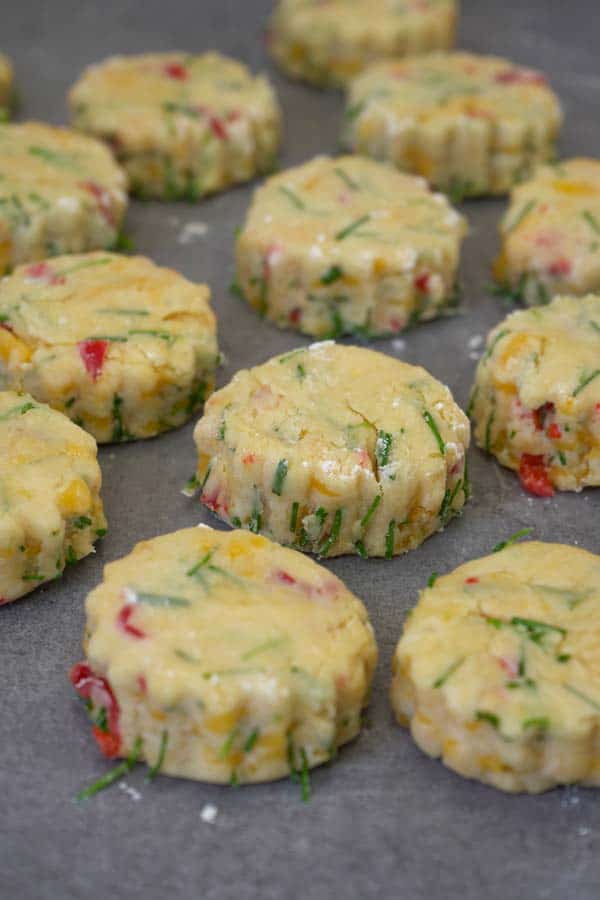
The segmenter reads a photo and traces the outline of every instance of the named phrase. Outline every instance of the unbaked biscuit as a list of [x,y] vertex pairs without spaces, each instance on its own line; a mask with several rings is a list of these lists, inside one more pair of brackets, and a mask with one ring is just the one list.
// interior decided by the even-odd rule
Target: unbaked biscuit
[[262,76],[254,77],[243,64],[214,53],[192,56],[180,53],[112,57],[87,69],[69,94],[73,126],[108,142],[130,177],[132,191],[142,197],[170,200],[185,199],[192,201],[274,169],[280,141],[280,113],[275,95],[268,81]]
[[258,188],[236,245],[237,288],[255,309],[281,327],[290,327],[319,338],[355,334],[370,338],[395,333],[420,320],[430,320],[457,302],[457,274],[461,243],[466,231],[466,221],[451,207],[443,195],[432,193],[422,179],[404,175],[366,158],[348,156],[339,158],[318,157],[303,165],[276,175]]
[[559,297],[546,307],[518,311],[510,315],[490,332],[484,354],[478,366],[470,404],[476,442],[505,466],[518,471],[524,488],[539,496],[552,496],[555,489],[580,491],[583,487],[600,485],[600,295],[590,295],[586,297]]
[[193,284],[172,270],[158,267],[145,257],[126,257],[106,252],[62,257],[21,267],[0,283],[0,386],[25,390],[63,412],[102,442],[147,438],[182,424],[200,408],[213,387],[218,358],[215,319],[209,304],[210,291],[205,285]]
[[552,157],[562,118],[560,104],[541,73],[518,66],[504,59],[458,52],[434,54],[402,60],[383,61],[368,68],[349,85],[343,143],[354,151],[391,162],[400,169],[422,175],[432,184],[450,193],[457,199],[470,196],[506,193],[517,182],[529,176],[536,165]]
[[418,603],[407,620],[393,660],[392,704],[401,723],[409,726],[419,747],[465,777],[477,779],[506,791],[537,793],[562,784],[600,785],[600,557],[575,547],[526,541],[460,567],[422,592]]
[[458,5],[457,0],[335,0],[280,0],[270,20],[268,31],[268,44],[273,57],[288,74],[321,87],[343,85],[371,62],[382,57],[403,56],[452,47],[454,40]]
[[0,391],[0,486],[2,497],[2,510],[0,514],[0,605],[25,595],[41,584],[59,577],[66,566],[91,553],[96,540],[107,531],[100,497],[101,477],[95,440],[60,413],[24,394]]
[[217,783],[257,782],[298,775],[307,787],[308,769],[332,759],[340,746],[358,735],[378,652],[364,606],[334,575],[301,555],[243,531],[225,533],[204,527],[183,530],[138,544],[128,556],[105,567],[104,581],[87,597],[86,661],[73,667],[70,679],[88,707],[96,739],[106,756],[129,756],[132,752],[166,774]]
[[423,369],[366,349],[324,342],[280,356],[250,370],[242,370],[210,399],[193,435],[199,452],[196,482],[201,491],[201,502],[229,524],[263,533],[282,544],[325,556],[355,553],[365,556],[392,556],[414,548],[460,512],[469,493],[465,459],[470,437],[468,419],[452,399],[450,391]]

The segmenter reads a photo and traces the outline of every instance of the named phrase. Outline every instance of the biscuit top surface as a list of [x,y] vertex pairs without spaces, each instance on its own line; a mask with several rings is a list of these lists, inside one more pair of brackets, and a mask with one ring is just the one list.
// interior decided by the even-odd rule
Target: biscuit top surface
[[422,690],[441,691],[451,713],[474,722],[489,722],[507,738],[529,737],[533,733],[588,732],[600,715],[600,557],[579,548],[531,541],[512,546],[484,558],[468,562],[424,590],[407,623],[397,651],[399,667]]
[[144,671],[150,691],[167,703],[188,694],[203,697],[209,705],[232,690],[267,692],[274,697],[296,685],[319,703],[334,696],[336,675],[352,676],[352,669],[364,656],[373,659],[374,645],[364,606],[333,574],[300,554],[281,547],[260,536],[241,531],[221,532],[203,526],[180,531],[138,544],[130,555],[106,567],[104,581],[87,599],[90,660],[108,668],[113,682]]
[[157,338],[170,347],[178,339],[196,337],[203,332],[215,334],[215,319],[208,302],[209,292],[207,286],[193,284],[172,270],[157,266],[144,256],[129,257],[103,252],[63,256],[21,267],[0,282],[0,314],[4,323],[20,338],[43,345],[70,344],[85,340],[107,340],[119,345],[130,341]]

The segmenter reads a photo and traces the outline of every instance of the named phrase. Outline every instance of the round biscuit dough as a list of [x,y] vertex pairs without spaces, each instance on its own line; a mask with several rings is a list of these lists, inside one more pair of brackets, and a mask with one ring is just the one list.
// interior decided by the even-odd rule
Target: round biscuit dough
[[38,403],[30,395],[7,391],[0,393],[0,486],[2,497],[2,511],[0,515],[0,605],[14,600],[30,592],[43,583],[58,578],[66,566],[92,553],[95,541],[107,531],[100,494],[101,476],[95,440],[60,413]]
[[519,472],[523,486],[532,493],[542,496],[551,496],[555,489],[578,491],[587,486],[600,486],[600,294],[583,297],[558,297],[547,306],[518,311],[510,315],[490,332],[484,354],[478,365],[469,410],[474,423],[474,436],[478,445],[495,456],[501,464]]
[[142,197],[169,200],[186,199],[193,202],[205,196],[274,169],[280,142],[281,118],[277,99],[267,79],[262,76],[253,76],[243,64],[215,53],[192,55],[180,53],[162,53],[133,56],[115,56],[87,68],[70,92],[69,101],[73,126],[108,142],[129,175],[132,192]]
[[382,61],[371,66],[349,84],[343,136],[343,143],[353,151],[390,162],[400,169],[420,175],[458,200],[471,196],[506,193],[518,182],[529,176],[537,164],[552,158],[562,118],[560,104],[541,73],[518,66],[502,58],[456,52],[434,54],[402,60]]
[[302,79],[320,87],[344,85],[373,61],[385,57],[399,57],[452,47],[454,42],[458,0],[324,0],[280,0],[270,20],[267,36],[270,52],[283,70],[293,77]]
[[261,782],[301,773],[334,757],[338,747],[358,735],[377,658],[377,647],[364,605],[335,576],[300,554],[275,545],[263,537],[239,531],[223,533],[203,526],[175,532],[138,544],[128,556],[106,566],[103,582],[87,597],[86,662],[74,667],[70,678],[89,706],[95,735],[106,756],[126,756],[141,742],[140,757],[155,767],[163,749],[162,773],[215,783]]
[[422,179],[402,174],[366,158],[348,156],[339,158],[321,157],[272,177],[258,189],[236,243],[237,288],[256,310],[281,327],[288,327],[319,338],[352,334],[373,337],[396,333],[419,321],[430,320],[458,301],[457,276],[461,243],[466,231],[466,223],[441,194],[433,194]]
[[400,723],[407,725],[420,748],[467,778],[477,779],[505,791],[537,793],[561,784],[600,785],[600,557],[581,549],[558,544],[525,542],[461,566],[424,590],[407,620],[393,660],[392,704]]
[[202,404],[213,388],[218,356],[215,319],[209,304],[210,290],[204,285],[194,284],[172,270],[159,267],[146,258],[104,253],[92,253],[65,257],[21,267],[0,282],[0,386],[28,391],[37,399],[59,409],[96,437],[99,442],[123,441],[152,436],[183,424]]
[[77,253],[116,246],[127,206],[127,178],[103,143],[68,130],[34,122],[20,124],[0,124],[0,275],[20,264],[66,253]]
[[425,370],[369,350],[326,342],[280,356],[252,369],[239,371],[230,383],[212,396],[193,434],[199,454],[196,484],[201,490],[201,502],[229,524],[265,534],[279,543],[324,556],[352,553],[390,558],[415,547],[459,513],[470,493],[464,464],[470,436],[468,419],[453,400],[450,391]]

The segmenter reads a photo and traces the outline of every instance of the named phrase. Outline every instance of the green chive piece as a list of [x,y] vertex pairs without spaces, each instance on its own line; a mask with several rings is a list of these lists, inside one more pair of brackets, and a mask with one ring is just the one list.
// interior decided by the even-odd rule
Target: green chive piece
[[475,715],[476,721],[488,722],[493,728],[498,729],[500,725],[500,721],[499,717],[495,714],[491,712],[484,710],[477,710]]
[[145,779],[146,782],[150,782],[158,775],[162,768],[164,761],[168,744],[169,734],[167,730],[163,730],[161,736],[161,740],[158,758],[155,764],[150,769]]
[[465,662],[465,657],[462,657],[451,664],[437,679],[433,684],[433,688],[436,689],[441,688],[447,681],[460,667]]
[[111,785],[129,772],[137,762],[142,748],[142,740],[139,736],[135,742],[131,753],[128,758],[107,773],[90,786],[77,793],[74,801],[79,802],[88,799]]
[[379,506],[382,500],[382,494],[377,494],[363,518],[362,518],[360,523],[362,528],[366,528],[375,512]]
[[334,283],[338,280],[343,277],[343,270],[337,265],[332,265],[324,274],[321,278],[319,282],[323,285],[330,285]]
[[258,500],[257,500],[253,509],[250,520],[248,524],[248,527],[251,532],[258,534],[262,527],[262,514],[260,509],[258,505]]
[[82,515],[73,521],[73,527],[79,530],[89,527],[92,523],[92,521],[89,517]]
[[26,414],[29,411],[37,408],[35,404],[30,402],[13,407],[6,412],[0,415],[0,421],[4,421],[14,416]]
[[433,434],[438,445],[441,454],[444,455],[446,451],[446,445],[440,433],[437,425],[432,415],[427,409],[422,412],[423,418]]
[[393,439],[391,434],[380,429],[377,434],[377,439],[375,449],[375,454],[377,462],[380,468],[382,468],[386,466],[389,460]]
[[357,552],[360,557],[364,559],[368,559],[368,553],[365,546],[363,541],[359,539],[355,543],[355,547]]
[[302,763],[302,767],[300,771],[301,797],[303,802],[309,802],[311,795],[311,791],[309,769],[308,759],[304,748],[303,747],[299,749]]
[[540,645],[548,635],[552,633],[557,634],[564,638],[567,634],[567,630],[561,627],[553,625],[537,620],[519,617],[511,617],[510,624],[534,643]]
[[594,380],[600,375],[600,369],[596,369],[590,374],[586,376],[582,376],[578,385],[576,389],[572,392],[572,397],[576,397],[580,393]]
[[343,513],[343,511],[340,507],[335,513],[333,522],[329,536],[317,549],[317,553],[320,557],[326,555],[338,539],[341,528]]
[[135,591],[138,603],[145,603],[154,607],[160,607],[181,608],[191,606],[191,602],[187,599],[175,596],[157,594],[145,592],[139,592]]
[[548,717],[533,717],[524,720],[522,724],[523,730],[534,729],[539,732],[544,732],[549,730],[550,726],[550,721]]
[[438,578],[439,578],[439,574],[438,573],[434,571],[430,576],[427,582],[427,586],[428,588],[432,588],[435,584]]
[[581,214],[584,219],[596,235],[600,235],[600,224],[597,218],[588,210],[584,210]]
[[337,241],[341,241],[347,238],[364,224],[366,224],[371,218],[370,214],[366,214],[353,222],[335,234],[335,238]]
[[506,336],[511,333],[509,329],[501,329],[495,336],[488,346],[483,356],[484,361],[491,357],[498,343]]
[[534,531],[534,527],[526,527],[516,532],[505,540],[500,542],[492,548],[493,553],[499,552],[508,547],[518,542],[523,538],[529,535]]
[[357,181],[349,176],[347,172],[340,167],[337,167],[333,169],[334,174],[343,182],[345,186],[351,190],[356,191],[360,190],[360,186]]
[[492,430],[495,420],[496,412],[494,407],[491,412],[489,416],[486,424],[485,435],[485,448],[486,452],[490,453],[492,448]]
[[295,501],[292,505],[290,520],[290,531],[294,533],[296,532],[298,515],[299,511],[299,502]]
[[260,735],[259,729],[254,729],[250,734],[246,740],[243,747],[244,753],[250,753],[254,747]]
[[306,205],[304,202],[294,191],[287,187],[283,185],[279,187],[279,191],[284,194],[296,209],[302,210],[306,210]]
[[203,558],[186,572],[187,577],[194,577],[199,573],[201,569],[208,565],[213,555],[213,550],[207,552]]
[[563,688],[573,695],[577,697],[593,709],[600,712],[600,703],[579,690],[573,686],[569,684],[563,684]]
[[237,725],[230,733],[227,737],[220,749],[218,755],[220,760],[225,760],[230,754],[232,750],[239,731]]
[[521,210],[515,218],[504,230],[504,234],[507,235],[516,229],[532,211],[537,206],[536,201],[530,200]]
[[252,648],[242,655],[241,659],[245,662],[252,659],[256,656],[271,650],[277,649],[285,643],[285,638],[273,638],[263,642],[263,643]]
[[394,535],[396,524],[395,520],[391,519],[389,523],[386,534],[385,543],[385,558],[390,560],[393,556],[394,548]]
[[280,459],[277,465],[272,484],[272,492],[278,496],[281,496],[284,483],[288,473],[288,459]]

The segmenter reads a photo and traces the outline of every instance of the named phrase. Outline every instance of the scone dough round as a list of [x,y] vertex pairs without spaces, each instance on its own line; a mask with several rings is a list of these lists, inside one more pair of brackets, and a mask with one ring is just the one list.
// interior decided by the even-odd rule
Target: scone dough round
[[373,61],[383,57],[398,57],[449,48],[454,44],[458,0],[331,0],[280,0],[271,18],[268,33],[268,41],[272,55],[288,74],[322,87],[343,85]]
[[13,100],[13,68],[9,58],[0,52],[0,121],[4,121],[10,117]]
[[128,257],[107,253],[94,253],[64,257],[21,267],[0,282],[0,386],[29,391],[34,397],[65,413],[102,442],[119,441],[150,437],[184,423],[200,406],[213,388],[218,356],[215,319],[209,304],[210,290],[204,285],[193,284],[172,270],[159,267],[144,257]]
[[578,491],[587,486],[600,486],[600,294],[583,297],[558,297],[547,306],[514,312],[491,331],[488,337],[486,350],[478,365],[470,406],[476,443],[496,457],[500,463],[519,472],[523,487],[540,496],[552,496],[554,489]]
[[461,243],[467,228],[464,220],[441,194],[433,194],[422,179],[401,174],[389,167],[356,155],[338,158],[321,157],[270,178],[256,193],[236,246],[237,286],[254,308],[281,327],[289,327],[319,338],[351,334],[373,337],[398,332],[418,320],[430,320],[457,301],[456,283]]
[[225,533],[204,527],[175,532],[138,544],[128,556],[105,567],[104,581],[87,597],[86,663],[73,667],[71,680],[83,698],[91,701],[90,713],[101,749],[109,756],[127,756],[141,739],[141,757],[154,766],[165,748],[162,773],[216,783],[260,782],[280,778],[328,761],[340,746],[358,735],[378,652],[364,606],[336,576],[296,552],[279,547],[262,537],[239,531]]
[[2,494],[2,511],[0,515],[0,605],[25,595],[43,583],[58,578],[66,566],[91,553],[96,540],[107,531],[100,497],[101,477],[95,440],[61,414],[23,394],[0,391],[0,486]]
[[419,747],[465,777],[477,779],[506,791],[538,793],[558,785],[578,782],[590,786],[600,786],[600,558],[579,548],[528,541],[463,565],[421,593],[419,602],[408,618],[393,661],[392,704],[401,723],[409,726]]
[[202,503],[228,523],[264,533],[280,543],[325,557],[349,553],[390,558],[417,546],[461,510],[469,492],[465,463],[470,434],[467,418],[453,400],[449,390],[425,370],[369,350],[324,342],[280,356],[252,369],[239,371],[230,383],[212,396],[193,434],[199,453],[197,477]]
[[33,122],[21,124],[0,124],[0,275],[19,264],[65,253],[74,253],[113,247],[116,243],[127,206],[127,177],[115,162],[109,150],[99,142],[69,130]]
[[502,250],[494,266],[494,273],[505,292],[514,300],[520,300],[529,305],[544,304],[557,294],[583,294],[600,290],[600,160],[578,158],[538,168],[531,179],[513,189],[509,207],[500,225]]
[[193,56],[180,53],[112,57],[87,69],[69,94],[73,126],[108,142],[129,175],[132,191],[143,197],[171,200],[183,199],[194,200],[273,169],[280,141],[280,112],[274,92],[266,78],[253,76],[243,64],[214,53]]
[[514,184],[528,176],[537,164],[551,158],[562,119],[560,104],[541,73],[517,66],[505,59],[457,52],[433,54],[402,60],[383,61],[372,65],[349,85],[343,140],[352,151],[389,161],[402,170],[418,174],[457,197],[506,193]]

